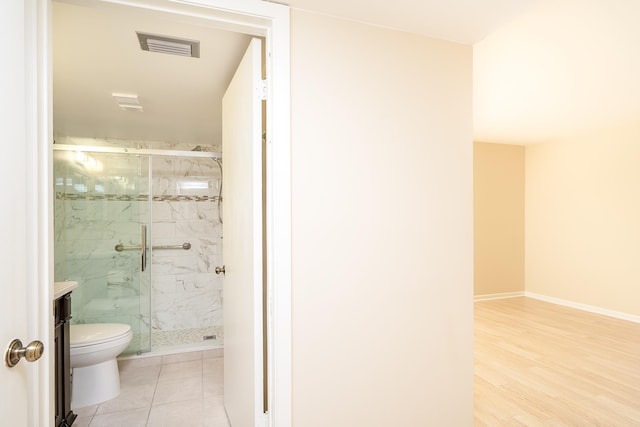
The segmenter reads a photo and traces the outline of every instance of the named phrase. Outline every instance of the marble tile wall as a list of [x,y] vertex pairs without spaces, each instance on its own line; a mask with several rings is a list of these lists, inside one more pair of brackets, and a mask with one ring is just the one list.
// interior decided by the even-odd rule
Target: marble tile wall
[[[180,245],[187,242],[191,244],[191,250],[157,250],[153,252],[153,304],[152,325],[157,337],[170,337],[174,341],[177,336],[165,332],[192,329],[202,330],[205,335],[215,335],[221,341],[223,305],[222,278],[214,274],[215,267],[222,264],[222,225],[219,221],[217,197],[220,183],[220,171],[213,159],[154,156],[152,160],[152,210],[153,214],[152,237],[153,245]],[[202,336],[189,338],[202,340]],[[185,331],[185,339],[190,334]]]
[[[148,330],[152,328],[154,340],[164,345],[170,340],[180,344],[202,339],[202,335],[216,335],[218,344],[222,339],[222,309],[223,303],[222,280],[214,274],[215,265],[221,265],[222,227],[218,219],[217,195],[220,183],[220,170],[213,159],[154,156],[151,163],[153,179],[149,184],[144,164],[132,165],[142,178],[127,177],[123,172],[132,167],[130,163],[139,159],[102,154],[91,155],[108,166],[108,173],[87,173],[72,163],[58,158],[54,161],[58,169],[55,192],[55,280],[69,279],[82,281],[82,285],[74,292],[73,303],[74,319],[79,322],[122,322],[131,324],[143,342],[149,339]],[[152,250],[150,281],[137,281],[140,258],[136,252],[115,252],[115,244],[138,245],[140,240],[140,223],[145,222],[151,212],[149,231],[152,245],[172,245],[190,242],[191,250]],[[165,148],[155,144],[154,148],[187,149],[174,144]],[[82,139],[84,145],[105,145],[105,140],[94,144]]]

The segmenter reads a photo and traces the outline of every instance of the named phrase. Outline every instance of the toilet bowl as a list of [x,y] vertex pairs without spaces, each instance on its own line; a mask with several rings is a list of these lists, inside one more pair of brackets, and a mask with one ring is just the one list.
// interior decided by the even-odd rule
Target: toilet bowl
[[70,363],[72,370],[71,409],[94,405],[116,397],[120,391],[120,384],[118,368],[116,357],[126,349],[132,338],[131,325],[121,324],[99,323],[101,324],[79,324],[70,326]]

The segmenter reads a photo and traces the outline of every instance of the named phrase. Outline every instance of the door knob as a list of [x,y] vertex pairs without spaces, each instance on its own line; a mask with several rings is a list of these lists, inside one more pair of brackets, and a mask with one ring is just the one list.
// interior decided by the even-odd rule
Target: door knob
[[44,347],[43,343],[37,340],[31,342],[25,347],[23,347],[22,342],[18,339],[14,339],[9,345],[6,351],[5,358],[5,362],[8,367],[13,367],[17,365],[21,358],[25,358],[29,362],[37,361],[42,355],[44,351]]
[[224,265],[221,267],[217,266],[215,269],[215,272],[218,276],[220,273],[225,274],[226,274],[225,269],[225,265]]

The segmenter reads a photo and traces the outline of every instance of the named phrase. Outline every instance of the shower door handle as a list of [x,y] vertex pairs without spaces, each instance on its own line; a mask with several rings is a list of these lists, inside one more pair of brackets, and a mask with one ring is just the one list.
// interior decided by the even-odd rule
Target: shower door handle
[[145,272],[147,261],[147,253],[146,255],[147,249],[147,227],[145,224],[141,224],[141,271]]

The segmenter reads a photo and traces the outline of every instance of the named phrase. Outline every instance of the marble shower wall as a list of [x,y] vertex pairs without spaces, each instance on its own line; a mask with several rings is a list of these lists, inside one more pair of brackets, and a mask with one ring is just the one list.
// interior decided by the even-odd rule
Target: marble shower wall
[[[218,344],[222,339],[222,279],[214,274],[214,268],[222,262],[222,226],[218,219],[217,195],[220,183],[220,169],[212,159],[152,156],[152,183],[148,182],[147,168],[135,156],[91,155],[108,166],[102,173],[88,173],[72,161],[64,160],[63,152],[56,152],[55,223],[55,280],[80,280],[81,286],[73,293],[74,319],[78,322],[121,322],[131,324],[142,342],[148,341],[149,327],[153,332],[153,347],[202,341],[204,335],[216,335]],[[150,283],[138,280],[139,256],[131,252],[114,252],[115,244],[138,245],[140,238],[140,225],[151,209],[151,217],[149,229],[151,245],[172,245],[190,242],[191,250],[152,250]],[[64,138],[56,143],[90,145],[121,145],[116,141]],[[153,148],[188,150],[194,147],[178,144],[161,145],[153,142]],[[132,166],[130,162],[138,162],[133,168],[142,178],[128,179],[121,172]],[[139,141],[126,141],[127,146],[145,146]],[[209,152],[214,147],[202,147]]]
[[[217,198],[220,182],[220,172],[216,162],[207,158],[186,158],[154,156],[152,163],[153,213],[152,236],[153,245],[180,245],[186,242],[191,244],[191,250],[154,250],[153,255],[152,282],[153,302],[152,325],[154,330],[165,332],[195,328],[203,330],[201,335],[214,335],[222,339],[223,310],[222,278],[214,273],[216,265],[222,265],[222,225],[219,221]],[[168,339],[162,340],[163,334],[155,334],[160,344],[175,341],[175,334],[164,334]]]

